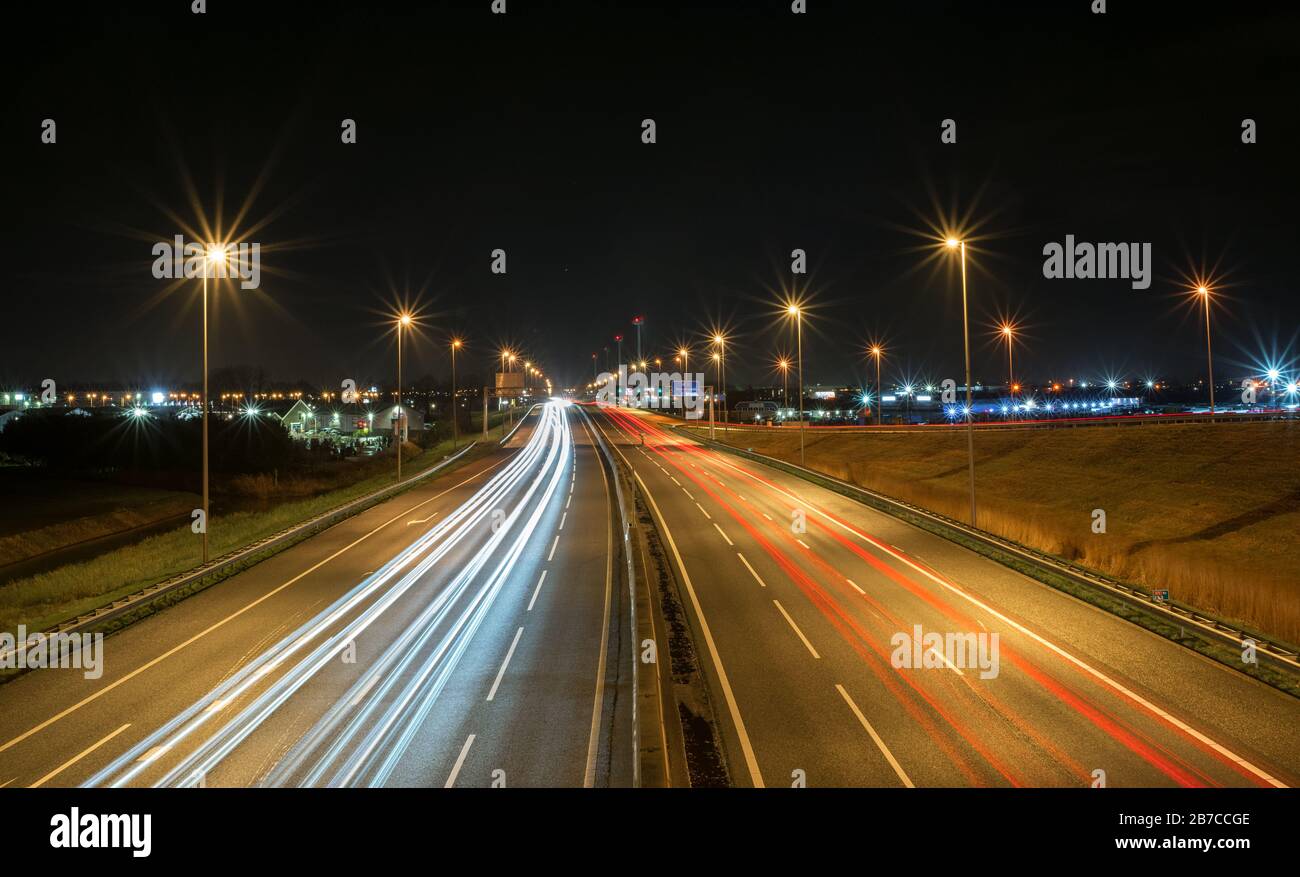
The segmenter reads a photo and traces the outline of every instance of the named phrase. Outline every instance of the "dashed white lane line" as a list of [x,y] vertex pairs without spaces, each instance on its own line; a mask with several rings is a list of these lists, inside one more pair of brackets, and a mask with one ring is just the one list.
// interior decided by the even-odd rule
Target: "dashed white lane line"
[[685,487],[682,487],[683,492],[691,499],[694,500],[694,496]]
[[866,592],[854,582],[850,579],[844,579],[847,583],[861,594],[865,595]]
[[444,785],[444,788],[452,788],[462,767],[469,750],[475,738],[475,734],[470,734],[463,745],[461,750],[450,774]]
[[806,543],[799,539],[794,540],[797,542],[806,549],[811,550],[810,546],[806,544]]
[[734,546],[734,544],[725,533],[719,525],[715,521],[714,526],[722,537],[727,543],[730,546]]
[[703,507],[703,506],[696,502],[697,507],[707,518],[711,520],[711,515]]
[[673,476],[669,476],[670,478],[676,485],[681,486],[680,482],[674,477]]
[[762,513],[763,517],[765,518],[769,521],[773,521],[773,520],[770,515],[769,516],[766,512]]
[[553,561],[554,554],[558,545],[559,535],[557,534],[554,541],[552,546],[548,555],[547,562]]
[[572,497],[571,493],[570,495],[566,500],[565,507],[566,511],[569,507],[571,503]]
[[750,572],[755,579],[762,587],[767,588],[765,583],[743,555],[738,552],[737,555],[741,561]]
[[531,611],[547,575],[548,570],[543,570],[527,607],[527,611]]
[[90,746],[32,784],[29,788],[36,788],[42,785],[85,757],[127,729],[131,723],[126,723]]
[[859,721],[863,726],[902,782],[906,788],[915,788],[913,783],[886,745],[842,685],[836,683],[836,688],[844,699]]
[[780,603],[775,598],[773,602],[806,647],[815,659],[820,659],[820,656],[811,643],[800,629],[793,619]]
[[935,647],[931,647],[930,652],[934,654],[940,661],[951,669],[960,676],[964,675],[960,669],[954,664]]
[[492,685],[486,699],[489,702],[493,701],[496,692],[515,650],[524,629],[521,625],[517,631]]
[[562,530],[565,523],[567,519],[567,510],[562,515],[562,517],[557,530]]

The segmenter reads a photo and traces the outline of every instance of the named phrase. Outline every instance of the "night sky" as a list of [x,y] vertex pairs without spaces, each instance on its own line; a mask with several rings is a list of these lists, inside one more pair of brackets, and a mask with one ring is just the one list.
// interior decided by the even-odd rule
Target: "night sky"
[[[860,380],[867,338],[886,340],[892,372],[930,379],[960,375],[961,311],[953,258],[931,259],[927,234],[945,215],[969,216],[975,228],[970,286],[976,377],[1001,381],[1006,360],[990,329],[1005,314],[1025,327],[1017,371],[1032,379],[1117,375],[1196,379],[1204,367],[1203,325],[1181,296],[1185,273],[1212,269],[1222,305],[1215,313],[1216,374],[1245,373],[1268,357],[1300,359],[1295,270],[1300,17],[1266,4],[1108,3],[1108,14],[1092,15],[1089,0],[1030,4],[810,1],[808,15],[791,15],[788,2],[684,5],[676,12],[618,3],[509,1],[507,16],[489,15],[489,0],[454,4],[244,3],[210,0],[204,16],[176,0],[143,4],[55,5],[6,23],[4,298],[0,385],[117,381],[149,387],[199,377],[198,281],[171,292],[151,275],[151,244],[221,214],[226,229],[251,199],[237,232],[263,244],[261,291],[224,290],[213,299],[212,366],[258,366],[275,378],[337,388],[340,379],[387,380],[394,356],[383,318],[400,300],[420,304],[426,329],[408,348],[407,374],[446,377],[448,332],[467,337],[466,376],[509,341],[564,383],[591,379],[591,353],[635,335],[630,318],[644,314],[649,356],[721,324],[733,335],[729,383],[772,382],[771,360],[791,339],[774,306],[782,289],[799,289],[812,307],[804,338],[807,383]],[[1153,282],[1044,280],[1042,247],[1073,233],[1078,240],[1151,242]],[[809,275],[790,275],[790,250],[808,251]],[[491,250],[507,250],[508,275],[489,273]],[[40,143],[41,119],[56,119],[58,144]],[[340,143],[342,119],[357,120],[358,144]],[[656,119],[658,143],[641,143],[641,119]],[[942,119],[957,121],[957,144],[940,143]],[[1242,119],[1257,120],[1258,143],[1241,143]]]

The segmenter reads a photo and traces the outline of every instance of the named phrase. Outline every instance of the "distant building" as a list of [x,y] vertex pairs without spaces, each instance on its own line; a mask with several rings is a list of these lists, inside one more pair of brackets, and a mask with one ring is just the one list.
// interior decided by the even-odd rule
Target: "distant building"
[[[373,431],[378,434],[392,435],[394,424],[394,420],[398,412],[398,405],[393,405],[374,412],[373,425]],[[412,434],[424,433],[425,427],[425,419],[423,413],[409,405],[402,405],[401,409],[405,416],[405,433],[404,438],[409,439]]]

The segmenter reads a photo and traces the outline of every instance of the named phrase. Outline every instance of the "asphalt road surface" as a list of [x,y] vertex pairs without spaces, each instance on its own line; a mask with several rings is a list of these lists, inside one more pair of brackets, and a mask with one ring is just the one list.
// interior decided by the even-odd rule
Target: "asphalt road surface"
[[503,449],[421,484],[105,640],[103,678],[88,681],[79,670],[34,670],[0,688],[0,787],[96,785],[255,786],[597,786],[630,784],[632,751],[628,675],[609,658],[624,626],[611,595],[613,512],[607,473],[581,419],[560,402],[541,405]]
[[1300,704],[1289,696],[938,537],[787,474],[707,448],[668,432],[669,419],[656,414],[606,409],[593,415],[645,487],[667,551],[680,579],[723,736],[733,782],[758,786],[1092,786],[1102,779],[1109,786],[1291,786],[1300,781]]

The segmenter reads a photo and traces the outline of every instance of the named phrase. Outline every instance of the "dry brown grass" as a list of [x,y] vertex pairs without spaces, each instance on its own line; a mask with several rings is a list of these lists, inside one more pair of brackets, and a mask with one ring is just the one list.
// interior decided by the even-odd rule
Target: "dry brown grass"
[[[1300,455],[1300,422],[1136,426],[977,432],[975,436],[977,492],[982,529],[1152,588],[1168,588],[1175,598],[1293,642],[1300,642]],[[813,469],[964,521],[969,515],[966,437],[961,430],[919,428],[913,433],[806,432],[807,464]],[[798,431],[784,428],[733,433],[730,443],[797,463]],[[1092,510],[1106,511],[1107,533],[1092,533]]]

